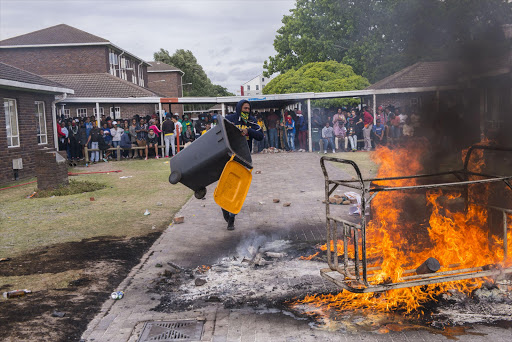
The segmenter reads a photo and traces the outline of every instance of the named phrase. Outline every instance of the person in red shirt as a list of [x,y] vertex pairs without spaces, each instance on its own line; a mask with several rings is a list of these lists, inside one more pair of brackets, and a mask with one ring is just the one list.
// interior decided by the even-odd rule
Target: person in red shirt
[[367,107],[363,107],[363,122],[364,126],[363,131],[364,146],[364,150],[369,151],[370,151],[372,146],[371,143],[371,134],[373,126],[373,117],[369,112]]

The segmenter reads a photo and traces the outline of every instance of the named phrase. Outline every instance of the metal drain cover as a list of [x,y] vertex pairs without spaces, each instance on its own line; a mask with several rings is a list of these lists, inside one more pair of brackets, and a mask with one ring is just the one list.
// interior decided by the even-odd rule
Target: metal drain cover
[[140,337],[137,342],[158,341],[164,342],[167,341],[199,341],[201,338],[204,322],[205,321],[187,320],[182,320],[180,321],[154,321],[145,323]]

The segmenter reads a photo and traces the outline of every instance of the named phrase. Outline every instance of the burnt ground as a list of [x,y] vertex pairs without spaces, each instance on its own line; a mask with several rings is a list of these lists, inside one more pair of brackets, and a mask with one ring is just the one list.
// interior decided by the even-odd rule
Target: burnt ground
[[[309,261],[298,259],[302,255],[310,255],[316,250],[311,243],[303,243],[277,244],[275,250],[263,239],[259,250],[266,262],[258,265],[252,264],[250,252],[258,241],[253,239],[240,245],[248,246],[249,255],[238,249],[238,253],[226,257],[211,265],[205,265],[192,269],[170,263],[163,265],[160,277],[156,279],[150,291],[160,295],[160,302],[153,310],[167,313],[200,309],[212,305],[221,305],[227,309],[248,309],[263,313],[273,310],[291,315],[297,319],[308,320],[310,326],[322,329],[327,328],[351,333],[370,332],[378,334],[410,330],[424,330],[434,334],[441,334],[449,339],[456,340],[465,335],[479,335],[471,330],[474,323],[501,327],[506,329],[512,327],[512,294],[509,290],[509,285],[502,286],[498,283],[488,282],[468,296],[456,291],[451,291],[423,304],[421,311],[408,314],[404,311],[397,310],[393,312],[369,312],[365,310],[346,310],[324,309],[320,314],[314,313],[314,306],[302,305],[291,305],[292,302],[308,293],[326,294],[330,293],[335,294],[339,291],[327,290],[305,274],[318,272],[318,266],[326,263],[325,252],[321,252]],[[271,274],[275,273],[282,277],[291,276],[289,269],[302,269],[304,272],[297,272],[291,284],[284,284]],[[269,257],[264,251],[285,250],[286,255],[276,258]],[[315,265],[308,271],[308,263]],[[509,277],[505,284],[512,284]]]
[[[81,270],[82,277],[70,282],[66,287],[41,290],[23,297],[0,301],[0,340],[13,341],[27,340],[78,341],[88,323],[99,310],[104,302],[133,268],[161,233],[157,232],[129,239],[108,236],[86,239],[79,242],[64,243],[46,247],[0,263],[0,276],[24,276],[48,273],[58,273],[71,270]],[[66,313],[64,317],[51,317],[54,311]],[[12,288],[7,283],[0,291],[4,292]]]

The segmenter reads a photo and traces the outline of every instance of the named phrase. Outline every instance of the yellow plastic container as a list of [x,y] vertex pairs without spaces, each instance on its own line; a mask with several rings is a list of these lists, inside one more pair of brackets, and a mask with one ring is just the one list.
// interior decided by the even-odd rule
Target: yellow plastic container
[[252,169],[250,170],[245,167],[241,164],[233,160],[234,154],[226,164],[214,192],[214,200],[220,207],[234,214],[238,214],[240,211],[243,205],[252,181]]

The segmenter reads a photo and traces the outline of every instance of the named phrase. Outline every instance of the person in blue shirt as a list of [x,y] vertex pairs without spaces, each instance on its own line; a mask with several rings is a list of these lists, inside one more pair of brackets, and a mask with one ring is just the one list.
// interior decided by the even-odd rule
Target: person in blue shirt
[[[252,151],[253,139],[260,142],[264,137],[261,127],[258,125],[255,117],[251,115],[251,106],[248,100],[240,100],[237,104],[235,113],[226,116],[226,119],[235,125],[236,127],[240,129],[242,135],[246,137],[248,144],[249,150]],[[222,209],[223,216],[227,223],[228,223],[227,230],[234,230],[235,214],[229,212],[224,209]]]
[[295,127],[295,122],[292,117],[290,113],[287,113],[285,120],[285,126],[287,134],[288,144],[290,147],[291,151],[295,151],[295,145],[294,143],[296,130]]
[[376,125],[373,126],[372,130],[374,138],[375,147],[386,144],[386,139],[385,135],[386,131],[386,127],[383,123],[382,125],[380,118],[376,120]]

